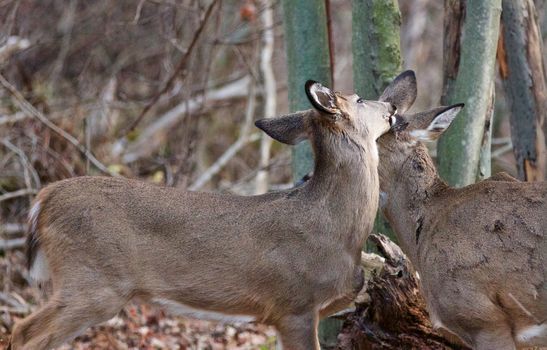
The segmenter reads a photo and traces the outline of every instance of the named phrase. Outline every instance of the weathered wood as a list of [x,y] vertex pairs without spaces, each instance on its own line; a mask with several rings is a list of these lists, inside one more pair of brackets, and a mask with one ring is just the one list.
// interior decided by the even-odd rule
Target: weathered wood
[[[492,103],[492,89],[497,41],[501,9],[501,0],[484,1],[480,0],[445,0],[445,19],[444,86],[442,104],[447,105],[458,103],[466,103],[465,108],[449,129],[442,136],[438,145],[438,159],[440,175],[451,185],[462,186],[475,182],[479,171],[480,157],[488,158],[490,146],[484,132]],[[489,173],[483,167],[481,173]],[[488,166],[484,161],[481,166]]]
[[339,338],[338,349],[353,349],[357,350],[380,349],[466,349],[458,344],[456,339],[447,339],[440,333],[434,330],[429,319],[424,300],[420,292],[419,283],[414,270],[409,261],[400,248],[383,235],[370,235],[371,240],[386,259],[382,270],[368,281],[364,290],[367,296],[360,298],[364,303],[357,303],[356,311],[347,318]]
[[543,130],[547,112],[547,94],[542,53],[542,37],[533,0],[502,0],[502,33],[500,40],[498,58],[501,76],[510,108],[511,135],[519,179],[527,181],[541,181],[545,180],[546,152],[545,138]]

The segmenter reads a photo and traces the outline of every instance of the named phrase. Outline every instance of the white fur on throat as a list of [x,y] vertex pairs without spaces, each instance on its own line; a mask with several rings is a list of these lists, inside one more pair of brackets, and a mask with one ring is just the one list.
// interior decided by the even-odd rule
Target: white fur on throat
[[44,252],[40,249],[37,253],[31,266],[29,273],[32,280],[39,282],[43,282],[49,280],[50,276],[50,273],[47,261]]
[[160,305],[164,307],[169,311],[178,315],[205,320],[220,321],[218,322],[229,323],[237,322],[246,323],[256,321],[255,317],[243,315],[232,315],[198,309],[193,308],[188,306],[168,299],[158,298],[153,298],[152,302]]
[[[35,256],[29,272],[31,279],[35,281],[40,282],[46,281],[50,278],[50,274],[48,264],[43,250],[38,249]],[[34,239],[38,239],[36,231],[38,228],[38,218],[40,213],[41,207],[41,203],[38,199],[33,205],[29,212],[29,218],[30,230],[31,234],[35,235]]]
[[41,207],[41,203],[38,199],[34,204],[30,210],[29,213],[30,232],[35,232],[37,228],[38,222],[38,218],[40,211]]

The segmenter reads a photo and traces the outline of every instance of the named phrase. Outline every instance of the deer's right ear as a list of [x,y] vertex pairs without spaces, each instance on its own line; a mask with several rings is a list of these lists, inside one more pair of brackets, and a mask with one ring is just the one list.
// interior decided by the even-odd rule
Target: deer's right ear
[[415,100],[417,95],[417,90],[416,77],[414,71],[410,70],[407,70],[398,75],[386,88],[380,97],[379,101],[392,103],[397,109],[397,113],[404,113],[411,107]]
[[296,112],[296,113],[274,118],[266,118],[255,121],[256,126],[274,139],[285,144],[294,145],[308,138],[305,123],[305,112]]
[[423,128],[415,128],[409,132],[411,136],[423,141],[430,141],[435,140],[450,126],[452,122],[464,106],[465,105],[462,103],[443,108],[431,116],[426,118],[427,126]]
[[305,91],[308,98],[313,107],[318,110],[325,113],[330,114],[336,114],[340,111],[337,105],[335,93],[333,91],[319,83],[312,80],[308,80],[305,85]]

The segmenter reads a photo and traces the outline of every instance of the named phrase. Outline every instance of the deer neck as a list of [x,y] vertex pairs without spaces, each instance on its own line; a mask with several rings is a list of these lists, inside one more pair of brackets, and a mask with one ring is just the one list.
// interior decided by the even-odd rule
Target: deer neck
[[[396,233],[400,244],[407,255],[412,259],[413,263],[418,264],[417,254],[422,231],[425,217],[431,209],[428,207],[432,199],[436,197],[439,192],[449,186],[439,177],[433,162],[424,145],[418,144],[409,149],[401,149],[386,155],[385,161],[380,164],[379,170],[380,174],[381,204],[381,209]],[[397,161],[390,160],[389,157],[398,157]]]
[[329,212],[335,232],[339,233],[340,237],[334,238],[345,243],[347,249],[358,255],[372,227],[378,205],[379,192],[378,163],[377,146],[375,140],[366,140],[358,142],[348,137],[340,137],[340,135],[331,134],[313,139],[316,162],[313,176],[306,187],[310,196]]

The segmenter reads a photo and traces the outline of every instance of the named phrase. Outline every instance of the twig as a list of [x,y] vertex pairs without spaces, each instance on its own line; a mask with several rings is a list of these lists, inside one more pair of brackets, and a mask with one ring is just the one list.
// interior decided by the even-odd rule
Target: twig
[[30,117],[26,114],[22,112],[17,112],[16,114],[12,115],[4,116],[0,116],[0,125],[11,123],[15,123],[15,122],[29,118]]
[[39,176],[24,152],[19,148],[6,139],[2,139],[1,142],[3,145],[18,155],[21,160],[22,166],[26,169],[25,176],[27,188],[32,188],[30,181],[27,180],[28,176],[27,172],[31,173],[35,184],[34,188],[41,188],[41,182]]
[[[14,293],[7,294],[9,293],[0,292],[0,303],[10,306],[18,310],[18,313],[28,313],[30,310],[29,304],[20,296]],[[12,310],[13,309],[8,310],[11,312]]]
[[511,151],[513,148],[513,146],[511,142],[509,141],[508,143],[503,146],[492,152],[491,157],[491,158],[496,159],[503,155],[504,154]]
[[[149,151],[153,144],[151,146],[151,140],[157,139],[156,134],[168,129],[188,115],[194,112],[201,107],[200,98],[195,98],[187,101],[183,101],[158,118],[139,134],[136,140],[127,146],[127,141],[124,137],[119,139],[115,142],[111,153],[116,156],[125,151],[121,161],[127,164],[137,160]],[[207,101],[212,102],[228,99],[245,97],[249,84],[250,78],[247,76],[230,83],[215,90],[208,92],[206,97]]]
[[242,138],[239,139],[233,144],[206,170],[188,189],[194,191],[201,189],[207,182],[223,168],[230,159],[237,154],[239,150],[249,143],[257,141],[260,137],[260,133],[255,133],[244,139]]
[[9,223],[1,225],[0,226],[0,235],[12,236],[18,234],[26,232],[27,228],[27,226],[22,224],[14,223]]
[[141,15],[143,4],[144,6],[145,0],[140,0],[137,6],[136,12],[133,20],[133,24],[136,25],[137,25]]
[[0,251],[3,251],[15,249],[25,246],[26,238],[17,238],[15,239],[10,239],[8,240],[0,239]]
[[63,32],[63,36],[61,42],[61,46],[57,57],[53,65],[53,68],[50,75],[50,86],[55,87],[57,81],[63,69],[64,63],[69,52],[70,47],[70,43],[72,39],[72,34],[77,4],[77,0],[71,0],[68,6],[66,7],[60,22],[61,31]]
[[198,29],[197,29],[187,50],[179,62],[175,70],[164,86],[144,108],[138,117],[137,117],[124,134],[125,136],[129,133],[133,131],[143,118],[148,111],[153,107],[164,93],[169,90],[179,73],[183,79],[187,74],[186,67],[190,57],[196,45],[215,6],[218,2],[218,0],[214,0],[207,9]]
[[26,188],[28,189],[21,189],[16,191],[10,192],[8,192],[2,195],[0,195],[0,202],[14,198],[15,198],[31,194],[37,194],[39,190],[34,189],[30,189]]
[[[265,9],[262,13],[261,17],[264,27],[269,29],[264,31],[262,37],[264,45],[261,52],[260,63],[260,67],[263,75],[264,83],[264,94],[265,98],[264,111],[264,117],[269,118],[275,116],[276,110],[276,82],[272,66],[272,58],[274,46],[273,13],[271,0],[263,0]],[[268,135],[262,134],[260,149],[260,154],[259,167],[263,169],[258,172],[255,181],[255,194],[259,194],[267,192],[269,184],[267,167],[269,162],[272,140]]]
[[245,118],[245,120],[240,132],[240,135],[235,143],[226,150],[219,159],[208,168],[188,189],[194,191],[199,189],[211,179],[214,175],[218,173],[231,158],[244,146],[250,142],[253,142],[259,139],[260,135],[257,133],[249,136],[249,132],[252,124],[256,103],[255,86],[254,82],[250,84],[248,92],[249,96]]
[[80,151],[83,155],[89,159],[94,166],[101,171],[112,176],[119,176],[108,169],[108,168],[95,158],[93,154],[87,148],[80,144],[77,139],[53,123],[44,115],[39,111],[29,102],[28,102],[20,92],[0,74],[0,84],[14,97],[16,102],[23,111],[35,117],[46,126],[58,134],[65,139]]

